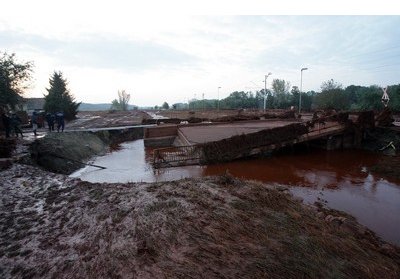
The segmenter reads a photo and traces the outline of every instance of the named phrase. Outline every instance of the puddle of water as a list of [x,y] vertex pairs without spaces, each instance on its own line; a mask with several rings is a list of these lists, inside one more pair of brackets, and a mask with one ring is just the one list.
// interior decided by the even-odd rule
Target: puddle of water
[[152,150],[150,149],[145,150],[143,140],[135,141],[121,144],[121,149],[103,156],[95,158],[92,162],[93,164],[105,167],[107,168],[103,170],[95,167],[88,166],[72,174],[71,177],[79,177],[80,179],[95,183],[98,182],[120,183],[133,182],[152,182],[176,180],[183,178],[201,176],[202,166],[193,166],[181,168],[174,168],[155,170],[151,167]]
[[197,177],[223,174],[227,171],[235,177],[257,180],[269,183],[291,185],[291,192],[295,195],[302,197],[306,203],[312,203],[323,200],[331,208],[344,211],[356,217],[360,223],[367,226],[387,241],[400,245],[400,181],[389,181],[376,177],[369,173],[368,168],[373,165],[379,160],[380,156],[369,152],[353,150],[328,152],[327,151],[313,150],[309,152],[280,155],[269,158],[245,160],[207,166],[189,166],[155,170],[151,167],[152,150],[144,148],[143,140],[121,144],[122,149],[102,157],[95,158],[93,164],[108,167],[104,171],[93,167],[86,167],[71,175],[92,182],[151,182],[175,180],[188,177]]

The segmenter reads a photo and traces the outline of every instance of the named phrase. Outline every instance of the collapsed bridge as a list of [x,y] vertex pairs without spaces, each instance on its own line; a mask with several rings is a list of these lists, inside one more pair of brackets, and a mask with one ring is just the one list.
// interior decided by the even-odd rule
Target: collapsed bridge
[[[328,145],[338,145],[342,147],[346,144],[354,144],[357,138],[354,134],[354,122],[359,118],[353,116],[350,121],[349,114],[323,118],[314,119],[310,121],[292,120],[270,120],[244,121],[229,123],[205,123],[190,125],[169,125],[145,128],[144,139],[145,145],[155,147],[153,154],[153,164],[155,168],[200,164],[209,164],[219,162],[224,162],[246,157],[269,153],[283,147],[305,142],[311,142],[319,139],[326,140]],[[348,140],[343,140],[346,135]]]

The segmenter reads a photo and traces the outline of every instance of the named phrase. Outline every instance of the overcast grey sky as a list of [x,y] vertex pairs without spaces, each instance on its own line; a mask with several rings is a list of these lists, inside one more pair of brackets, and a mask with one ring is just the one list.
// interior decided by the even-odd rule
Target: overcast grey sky
[[[147,2],[146,6],[131,1],[127,4],[123,1],[102,2],[46,1],[27,1],[15,0],[3,5],[0,17],[0,51],[14,52],[21,61],[34,61],[34,81],[26,96],[42,96],[48,86],[48,80],[53,71],[62,71],[69,82],[69,88],[78,101],[97,103],[111,103],[120,88],[131,94],[132,103],[141,106],[161,104],[165,101],[169,103],[184,102],[195,97],[216,98],[220,87],[220,97],[224,98],[234,90],[255,91],[264,87],[264,75],[271,72],[268,82],[268,88],[274,78],[285,79],[295,86],[300,85],[300,68],[309,67],[308,71],[303,72],[303,91],[319,90],[321,83],[332,78],[346,86],[351,84],[383,86],[400,83],[400,15],[364,16],[278,16],[274,15],[262,16],[249,15],[241,16],[219,14],[256,13],[237,6],[235,10],[226,10],[220,5],[214,10],[211,1],[204,11],[198,6],[199,11],[181,5],[182,1],[170,1],[170,6],[154,1]],[[369,13],[381,14],[381,10],[370,7]],[[347,14],[357,14],[354,5]],[[178,12],[180,6],[184,12]],[[211,14],[204,16],[198,13]]]

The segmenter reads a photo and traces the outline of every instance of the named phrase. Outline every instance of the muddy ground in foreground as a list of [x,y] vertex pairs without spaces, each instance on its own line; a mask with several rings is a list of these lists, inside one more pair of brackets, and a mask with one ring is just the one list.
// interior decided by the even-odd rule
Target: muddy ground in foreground
[[47,172],[31,166],[15,164],[10,168],[2,171],[0,181],[0,234],[0,278],[7,278],[193,278],[400,278],[400,249],[377,239],[370,231],[356,223],[352,218],[341,213],[316,207],[305,206],[290,196],[285,187],[237,180],[229,176],[182,180],[162,183],[94,184]]
[[93,184],[44,171],[36,167],[16,164],[0,172],[0,278],[218,278],[400,278],[400,252],[399,248],[380,241],[367,229],[361,226],[350,216],[320,207],[309,207],[292,198],[285,187],[274,187],[259,183],[236,180],[229,176],[209,178],[191,179],[163,183]]

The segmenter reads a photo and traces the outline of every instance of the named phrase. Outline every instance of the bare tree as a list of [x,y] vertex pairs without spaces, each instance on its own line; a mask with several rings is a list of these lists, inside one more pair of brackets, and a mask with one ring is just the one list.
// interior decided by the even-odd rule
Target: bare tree
[[112,102],[111,109],[120,110],[124,111],[128,110],[128,105],[130,98],[130,94],[129,94],[124,90],[120,90],[122,91],[118,91],[118,100],[116,99],[115,98]]

